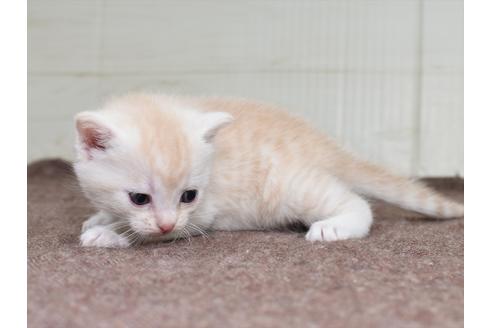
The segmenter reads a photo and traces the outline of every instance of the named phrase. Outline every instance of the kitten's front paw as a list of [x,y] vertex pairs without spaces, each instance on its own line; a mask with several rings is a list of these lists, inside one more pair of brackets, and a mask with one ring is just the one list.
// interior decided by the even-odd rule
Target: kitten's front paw
[[82,233],[93,227],[100,225],[105,225],[111,223],[113,220],[110,216],[103,212],[98,212],[90,217],[83,223],[82,228]]
[[86,247],[97,247],[120,248],[125,248],[130,246],[128,240],[124,237],[118,234],[112,230],[103,226],[96,226],[88,229],[80,235],[80,242],[81,246]]

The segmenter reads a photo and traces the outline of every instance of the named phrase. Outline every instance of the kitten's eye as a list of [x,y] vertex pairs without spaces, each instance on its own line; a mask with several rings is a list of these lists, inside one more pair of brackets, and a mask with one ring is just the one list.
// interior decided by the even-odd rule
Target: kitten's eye
[[151,199],[150,195],[147,194],[130,192],[129,195],[131,201],[136,205],[144,205],[150,202],[151,200]]
[[184,192],[183,193],[180,201],[183,203],[189,203],[193,202],[196,197],[197,193],[197,190],[188,190]]

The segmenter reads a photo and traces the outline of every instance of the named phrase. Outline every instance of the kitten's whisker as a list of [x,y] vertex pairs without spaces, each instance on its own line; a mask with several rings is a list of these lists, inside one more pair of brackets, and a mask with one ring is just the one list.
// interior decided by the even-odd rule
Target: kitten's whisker
[[133,229],[129,228],[128,229],[124,231],[119,235],[121,235],[126,238],[128,238],[129,234],[133,233],[132,232],[132,230]]
[[201,228],[197,225],[193,224],[194,223],[189,222],[190,228],[192,228],[200,234],[207,239],[208,239],[208,235],[206,231]]
[[128,237],[129,239],[131,247],[132,246],[136,246],[136,244],[140,239],[140,234],[139,236],[138,232],[134,232]]
[[191,235],[189,231],[188,231],[186,227],[187,226],[183,227],[183,230],[186,235],[186,238],[189,244],[190,243],[191,245]]
[[141,238],[140,234],[136,231],[135,231],[130,228],[129,228],[120,234],[120,235],[127,239],[129,241],[130,245],[130,246],[134,246],[135,243]]
[[192,229],[193,229],[193,231],[198,233],[199,235],[203,235],[199,230],[194,227],[190,225],[189,227]]

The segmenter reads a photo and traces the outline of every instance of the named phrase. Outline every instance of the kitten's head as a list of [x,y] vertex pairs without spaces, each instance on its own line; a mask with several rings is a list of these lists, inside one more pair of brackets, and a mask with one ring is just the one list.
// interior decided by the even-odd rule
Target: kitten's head
[[77,160],[74,166],[79,182],[87,198],[98,208],[128,222],[132,229],[142,235],[156,235],[180,230],[186,225],[191,214],[198,207],[206,192],[213,159],[214,138],[219,130],[232,120],[231,115],[223,112],[202,112],[187,108],[174,101],[163,98],[147,96],[125,98],[111,103],[101,111],[80,113],[76,116],[77,142],[76,140]]

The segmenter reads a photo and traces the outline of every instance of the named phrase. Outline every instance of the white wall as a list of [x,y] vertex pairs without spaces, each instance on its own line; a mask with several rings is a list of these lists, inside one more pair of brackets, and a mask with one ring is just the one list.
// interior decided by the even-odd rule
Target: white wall
[[28,4],[28,79],[29,125],[28,148],[30,160],[48,157],[72,158],[72,115],[79,111],[94,108],[108,95],[134,90],[148,89],[174,93],[246,96],[286,106],[291,111],[302,114],[315,125],[364,157],[391,167],[403,173],[425,175],[453,175],[463,173],[463,4],[461,0],[265,0],[261,1],[195,0],[169,1],[94,0],[89,1],[49,0],[30,0]]

